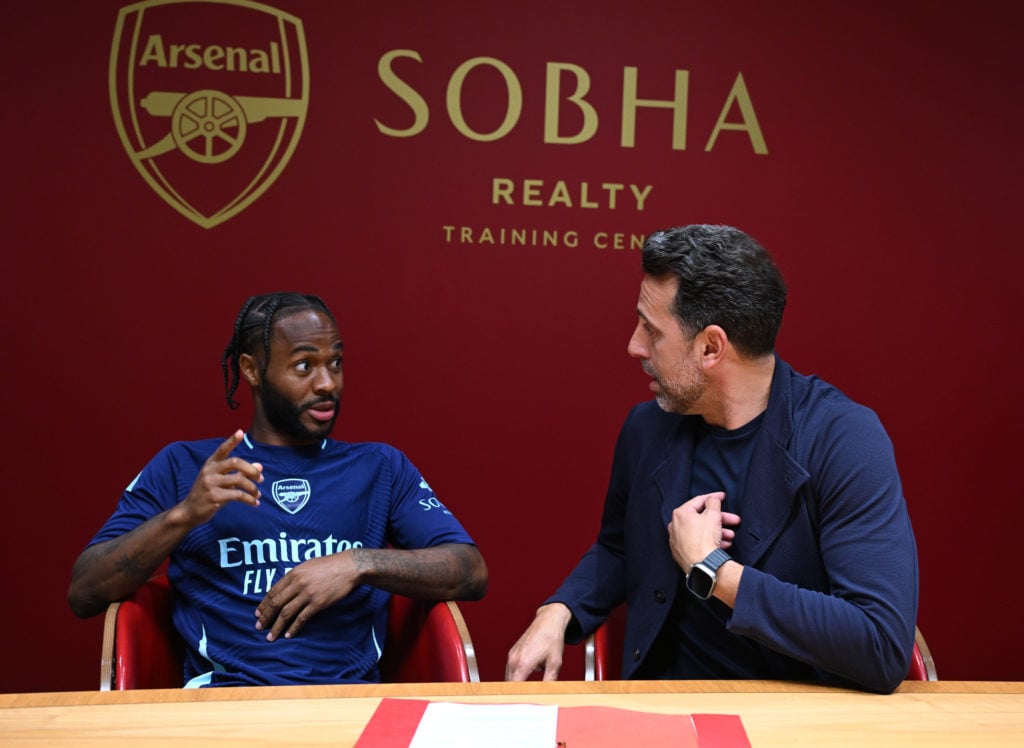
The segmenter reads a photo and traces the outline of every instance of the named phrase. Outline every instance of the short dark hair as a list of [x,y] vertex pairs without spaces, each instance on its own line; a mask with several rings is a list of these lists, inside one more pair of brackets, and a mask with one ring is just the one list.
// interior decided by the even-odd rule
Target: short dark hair
[[263,365],[265,369],[270,356],[270,339],[275,316],[284,311],[294,312],[310,309],[323,313],[335,323],[334,316],[320,297],[292,292],[278,292],[248,297],[236,318],[232,336],[222,356],[222,366],[227,404],[232,410],[240,406],[233,398],[241,379],[239,360],[241,354],[254,354],[257,343],[262,343]]
[[673,311],[684,331],[691,337],[712,324],[722,326],[739,355],[752,358],[772,353],[786,303],[786,284],[770,255],[755,239],[734,227],[717,225],[691,225],[654,232],[645,240],[642,251],[643,271],[652,276],[672,275],[679,280]]

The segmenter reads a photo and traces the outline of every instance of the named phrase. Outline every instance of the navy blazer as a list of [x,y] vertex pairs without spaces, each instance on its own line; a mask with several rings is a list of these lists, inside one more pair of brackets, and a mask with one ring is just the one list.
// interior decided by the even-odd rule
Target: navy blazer
[[[731,677],[755,677],[849,683],[878,692],[892,691],[908,674],[919,597],[916,547],[890,440],[875,414],[818,378],[801,375],[777,357],[767,410],[753,449],[747,480],[736,560],[746,566],[726,630],[751,641],[757,653],[746,670]],[[598,539],[549,602],[563,602],[574,614],[565,638],[574,644],[595,630],[615,607],[626,601],[627,617],[621,677],[634,676],[668,618],[683,574],[670,553],[667,530],[674,509],[689,498],[692,453],[699,417],[667,414],[653,401],[633,407],[619,435]]]

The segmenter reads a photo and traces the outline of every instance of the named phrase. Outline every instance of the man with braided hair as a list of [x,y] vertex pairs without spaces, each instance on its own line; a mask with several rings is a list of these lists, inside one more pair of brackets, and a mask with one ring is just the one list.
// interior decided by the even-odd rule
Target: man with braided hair
[[177,594],[173,620],[186,645],[185,687],[376,681],[390,593],[425,599],[480,599],[486,590],[488,575],[484,561],[470,537],[402,452],[382,443],[349,444],[328,438],[338,413],[342,384],[342,342],[333,316],[320,298],[290,292],[248,298],[239,314],[222,362],[228,406],[236,409],[235,392],[242,379],[250,385],[255,405],[250,430],[235,432],[230,438],[173,443],[163,449],[127,487],[116,509],[75,563],[67,599],[79,617],[93,616],[138,589],[168,557],[168,577]]

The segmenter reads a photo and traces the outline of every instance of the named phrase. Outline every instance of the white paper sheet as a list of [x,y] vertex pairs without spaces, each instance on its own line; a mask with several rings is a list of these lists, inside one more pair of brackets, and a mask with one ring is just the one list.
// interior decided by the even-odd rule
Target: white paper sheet
[[410,744],[410,748],[553,748],[556,744],[557,720],[557,705],[505,704],[460,704],[444,702],[435,702],[428,705]]

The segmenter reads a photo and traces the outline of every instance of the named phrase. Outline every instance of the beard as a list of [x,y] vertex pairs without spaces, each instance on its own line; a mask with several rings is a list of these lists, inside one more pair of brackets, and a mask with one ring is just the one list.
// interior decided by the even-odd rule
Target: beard
[[[293,439],[302,445],[315,442],[327,436],[332,430],[339,411],[339,397],[323,397],[314,399],[297,406],[291,401],[264,376],[262,380],[259,395],[267,421],[276,431]],[[334,417],[312,429],[306,426],[301,419],[303,413],[313,407],[325,403],[332,403],[335,407]]]
[[643,371],[658,382],[659,391],[656,395],[656,400],[660,408],[667,412],[683,415],[692,414],[694,408],[705,392],[707,385],[707,377],[698,365],[688,362],[684,365],[682,373],[682,381],[667,382],[657,372],[649,360],[642,360]]

